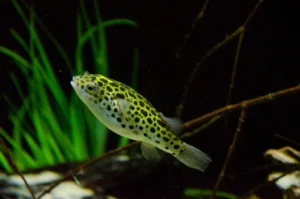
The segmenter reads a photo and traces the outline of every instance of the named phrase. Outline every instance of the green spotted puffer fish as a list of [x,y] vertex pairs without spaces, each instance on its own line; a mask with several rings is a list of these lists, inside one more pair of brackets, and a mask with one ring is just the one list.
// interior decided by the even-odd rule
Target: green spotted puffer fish
[[147,159],[159,159],[161,156],[157,148],[170,154],[189,167],[203,171],[206,169],[211,160],[209,156],[198,149],[182,141],[176,136],[180,131],[181,125],[180,120],[173,118],[168,118],[164,116],[155,109],[148,100],[133,89],[122,83],[98,74],[86,74],[79,76],[73,76],[71,84],[78,96],[96,117],[101,122],[110,130],[120,135],[133,140],[142,141],[141,148],[143,156]]

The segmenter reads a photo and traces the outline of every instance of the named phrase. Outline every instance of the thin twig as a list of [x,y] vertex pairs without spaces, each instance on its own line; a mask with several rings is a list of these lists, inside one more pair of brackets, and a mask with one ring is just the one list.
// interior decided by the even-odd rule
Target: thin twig
[[[232,70],[230,84],[229,82],[228,96],[226,100],[226,106],[230,104],[232,99],[236,74],[236,72],[240,55],[240,53],[241,49],[245,34],[246,28],[246,27],[251,19],[252,19],[256,11],[259,7],[259,5],[265,0],[261,0],[259,1],[258,1],[254,8],[249,15],[242,26],[238,29],[240,29],[240,34],[236,52],[234,59],[233,69]],[[228,114],[225,114],[225,118],[224,122],[225,126],[224,125],[225,133],[225,137],[227,137],[227,132],[226,132],[228,128],[228,118],[229,120]]]
[[274,136],[278,138],[291,143],[299,147],[300,147],[300,143],[293,140],[284,136],[279,134],[275,134]]
[[[249,100],[244,101],[240,103],[234,105],[230,105],[212,112],[207,114],[203,116],[188,122],[182,126],[186,128],[185,129],[196,126],[200,124],[210,118],[217,116],[221,116],[224,112],[238,110],[242,109],[243,106],[248,106],[246,107],[258,105],[262,103],[270,101],[270,100],[278,98],[280,96],[300,92],[300,86],[296,86],[294,87],[293,87],[272,93],[256,98]],[[108,157],[131,147],[135,146],[141,142],[134,142],[132,143],[127,145],[123,147],[119,148],[109,151],[101,156],[95,158],[91,160],[72,170],[72,171],[59,181],[53,184],[42,193],[37,199],[39,199],[44,195],[49,192],[60,183],[65,180],[70,178],[75,174],[82,169],[95,162],[99,161]],[[195,135],[193,134],[189,135],[184,133],[184,134],[179,137],[181,138],[185,138]]]
[[202,17],[203,17],[207,7],[210,0],[205,0],[204,4],[203,4],[202,8],[198,14],[195,21],[192,26],[191,30],[184,36],[184,40],[182,44],[177,51],[175,55],[175,57],[178,59],[179,58],[182,51],[184,47],[187,43],[193,31],[195,30],[196,26],[196,25]]
[[[233,70],[232,68],[231,79],[229,84],[228,95],[226,101],[226,106],[230,104],[232,99],[233,94],[234,86],[235,81],[236,73],[237,68],[240,54],[241,48],[245,33],[246,32],[242,31],[239,37],[239,39],[236,52],[234,59]],[[225,123],[224,130],[224,137],[227,138],[228,138],[227,133],[228,127],[228,123],[229,117],[228,113],[225,114],[224,125]]]
[[180,136],[180,139],[182,139],[193,136],[193,135],[197,134],[205,129],[209,126],[211,125],[221,118],[221,116],[217,115],[217,116],[213,118],[209,121],[206,123],[202,125],[198,128],[194,130],[191,132],[186,132]]
[[210,198],[213,199],[215,198],[217,190],[218,190],[221,184],[226,172],[230,161],[232,157],[233,153],[235,149],[236,144],[239,138],[239,133],[240,135],[242,125],[244,122],[246,116],[246,112],[247,106],[244,104],[242,104],[242,108],[241,113],[239,119],[238,125],[235,132],[234,137],[228,151],[227,157],[223,166],[221,170],[217,181],[214,187],[213,192],[213,193]]
[[225,39],[218,43],[213,47],[204,55],[200,61],[196,63],[196,65],[189,78],[184,88],[185,89],[183,94],[182,97],[181,102],[178,106],[176,112],[177,116],[180,116],[184,108],[184,105],[186,101],[190,86],[196,75],[199,68],[204,62],[207,59],[211,56],[219,49],[225,45],[230,41],[234,39],[234,38],[242,33],[244,33],[248,24],[255,14],[260,5],[265,1],[263,0],[259,0],[245,21],[242,25],[231,34],[225,38]]
[[185,123],[184,122],[183,128],[184,130],[190,128],[194,127],[213,117],[217,115],[221,115],[230,111],[233,111],[240,110],[244,104],[249,107],[254,106],[271,101],[279,97],[284,96],[288,94],[294,94],[300,92],[300,84],[296,86],[285,89],[272,93],[266,94],[266,95],[251,99],[243,101],[239,103],[231,105],[226,106],[204,115],[200,117]]
[[25,185],[30,193],[33,199],[37,199],[36,198],[33,191],[28,183],[25,178],[21,171],[20,171],[18,167],[13,159],[13,158],[9,149],[6,145],[2,138],[0,136],[0,145],[2,145],[3,146],[5,151],[7,154],[9,161],[11,167],[14,168],[14,169],[20,176],[25,184]]
[[37,199],[41,199],[44,195],[48,193],[54,188],[62,182],[68,179],[72,178],[73,174],[74,175],[84,168],[91,164],[106,158],[112,155],[129,148],[134,146],[140,143],[140,142],[135,141],[123,147],[118,148],[113,150],[111,150],[102,155],[103,156],[96,157],[90,160],[85,163],[81,164],[80,166],[76,168],[71,170],[71,171],[58,181],[57,181],[50,186],[41,193],[42,194],[38,196]]
[[[125,146],[109,151],[101,156],[96,157],[82,164],[76,168],[71,170],[70,172],[61,179],[58,181],[54,183],[46,189],[45,190],[37,199],[39,199],[43,196],[48,193],[54,188],[62,182],[73,177],[74,175],[84,168],[85,168],[90,165],[103,159],[122,151],[134,146],[140,143],[141,142],[136,141],[129,144]],[[213,123],[217,121],[221,117],[217,116],[216,117],[210,120],[210,121],[203,125],[202,126],[191,133],[186,133],[180,136],[181,140],[182,139],[186,137],[189,137],[193,135],[202,131]]]

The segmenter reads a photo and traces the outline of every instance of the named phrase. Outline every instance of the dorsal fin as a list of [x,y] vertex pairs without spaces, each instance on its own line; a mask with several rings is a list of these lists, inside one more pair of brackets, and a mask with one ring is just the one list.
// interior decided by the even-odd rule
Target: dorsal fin
[[161,116],[164,121],[167,122],[168,126],[169,124],[170,130],[173,134],[178,135],[181,133],[182,127],[182,122],[180,118],[175,118],[165,117],[161,112],[160,114]]

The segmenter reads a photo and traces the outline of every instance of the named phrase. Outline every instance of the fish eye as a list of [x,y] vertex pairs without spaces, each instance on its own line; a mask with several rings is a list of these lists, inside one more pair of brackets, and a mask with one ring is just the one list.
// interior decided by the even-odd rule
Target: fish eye
[[88,85],[87,86],[87,90],[90,91],[94,91],[94,86],[90,84]]
[[89,83],[85,85],[85,91],[91,95],[94,95],[95,93],[96,91],[97,93],[97,89],[95,85],[91,83]]

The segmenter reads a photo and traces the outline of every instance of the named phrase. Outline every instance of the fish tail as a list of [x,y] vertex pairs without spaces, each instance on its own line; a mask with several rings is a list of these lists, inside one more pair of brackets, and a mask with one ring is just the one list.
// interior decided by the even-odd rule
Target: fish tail
[[187,165],[187,166],[204,172],[210,162],[212,161],[210,157],[206,154],[200,150],[186,143],[183,143],[185,147],[185,150],[184,150],[178,155],[173,156],[176,158],[184,164]]

